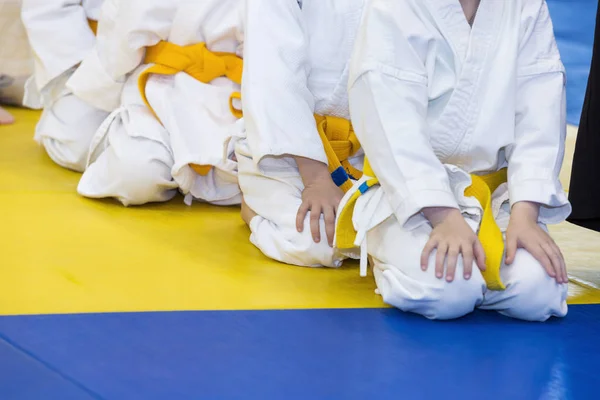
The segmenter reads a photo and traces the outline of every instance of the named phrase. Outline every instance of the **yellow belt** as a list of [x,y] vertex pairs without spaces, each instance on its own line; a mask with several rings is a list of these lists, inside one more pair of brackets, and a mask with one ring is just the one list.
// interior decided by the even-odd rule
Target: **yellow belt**
[[88,19],[88,24],[90,28],[94,34],[95,35],[97,35],[98,23],[99,22],[91,19]]
[[350,121],[337,117],[316,115],[317,128],[325,150],[328,161],[328,165],[329,171],[335,184],[345,192],[351,189],[353,185],[351,179],[356,180],[362,178],[362,172],[352,166],[348,159],[357,153],[361,146],[355,134]]
[[[494,290],[504,290],[505,286],[501,280],[500,271],[503,259],[505,246],[502,233],[495,220],[491,202],[493,192],[501,185],[507,182],[507,170],[503,169],[497,172],[483,176],[472,175],[472,185],[465,190],[465,196],[476,198],[483,208],[483,212],[478,235],[486,255],[486,270],[482,274],[489,289]],[[343,209],[339,211],[336,229],[336,246],[341,249],[350,249],[355,247],[356,235],[352,219],[353,211],[359,197],[379,182],[375,176],[367,160],[365,158],[364,175],[370,178],[365,181],[350,198]]]
[[[225,77],[241,85],[243,68],[243,60],[235,54],[229,53],[213,52],[207,49],[206,44],[202,43],[186,46],[181,46],[168,42],[162,41],[157,44],[147,48],[144,63],[149,64],[154,64],[139,74],[138,87],[144,102],[154,114],[154,111],[147,100],[146,87],[149,77],[154,74],[163,75],[174,75],[183,71],[200,82],[208,83],[220,77]],[[234,107],[234,100],[241,99],[241,94],[237,92],[231,95],[229,104],[232,114],[238,118],[242,118],[242,112]],[[213,166],[189,164],[199,175],[207,175]]]

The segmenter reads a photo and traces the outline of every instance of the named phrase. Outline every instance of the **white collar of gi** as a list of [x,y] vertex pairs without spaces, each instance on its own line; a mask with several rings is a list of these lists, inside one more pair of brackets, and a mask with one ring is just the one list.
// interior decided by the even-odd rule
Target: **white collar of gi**
[[[480,52],[489,50],[488,46],[494,46],[497,32],[506,6],[509,1],[481,0],[477,14],[472,27],[469,25],[459,0],[425,0],[431,14],[442,29],[442,32],[455,50],[461,62],[465,61],[468,55],[474,56],[475,60],[479,58],[474,52]],[[471,43],[475,43],[475,47],[471,48]]]

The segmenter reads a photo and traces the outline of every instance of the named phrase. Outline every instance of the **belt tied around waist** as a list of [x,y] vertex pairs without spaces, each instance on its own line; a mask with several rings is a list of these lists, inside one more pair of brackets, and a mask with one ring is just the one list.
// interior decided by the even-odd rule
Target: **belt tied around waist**
[[[165,41],[161,41],[155,45],[147,48],[144,63],[153,64],[141,73],[138,79],[138,87],[144,102],[149,109],[156,115],[146,96],[146,85],[151,75],[174,75],[180,72],[184,72],[202,83],[208,83],[220,77],[225,77],[238,84],[242,83],[243,59],[233,53],[213,52],[208,49],[205,43],[198,43],[193,45],[181,46]],[[234,107],[234,101],[242,99],[240,92],[234,92],[230,97],[229,105],[231,113],[237,118],[242,118],[242,111]],[[212,165],[202,165],[190,164],[190,167],[200,175],[207,175],[212,170]]]
[[[481,273],[489,290],[505,290],[505,286],[501,279],[500,271],[503,263],[505,245],[502,232],[496,222],[492,207],[492,195],[499,186],[507,182],[507,169],[505,168],[487,175],[471,175],[472,183],[464,192],[466,197],[473,197],[477,199],[483,210],[479,227],[478,236],[486,255],[486,270]],[[360,234],[355,230],[353,222],[353,213],[358,198],[372,187],[379,183],[367,159],[365,159],[364,172],[365,178],[348,200],[343,209],[339,210],[336,226],[336,247],[340,249],[350,249],[360,246],[361,250],[361,276],[366,276],[367,268],[367,258],[366,231]]]
[[352,180],[359,180],[362,176],[362,172],[350,164],[349,158],[356,154],[361,147],[353,129],[350,121],[339,117],[315,115],[318,132],[324,147],[328,162],[328,166],[332,179],[336,185],[346,192],[352,188],[353,184]]

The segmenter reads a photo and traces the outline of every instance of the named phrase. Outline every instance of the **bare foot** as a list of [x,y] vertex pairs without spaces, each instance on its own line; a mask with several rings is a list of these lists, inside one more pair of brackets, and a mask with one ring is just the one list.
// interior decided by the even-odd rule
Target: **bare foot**
[[241,216],[244,222],[249,226],[251,221],[257,214],[251,209],[247,205],[244,200],[242,200],[241,207]]
[[4,125],[13,124],[15,121],[14,117],[7,111],[1,107],[0,108],[0,125]]

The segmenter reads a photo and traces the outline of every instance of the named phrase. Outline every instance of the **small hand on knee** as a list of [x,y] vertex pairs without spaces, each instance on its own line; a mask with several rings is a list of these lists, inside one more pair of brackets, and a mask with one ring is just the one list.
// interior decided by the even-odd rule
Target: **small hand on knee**
[[298,211],[297,216],[296,225],[298,232],[304,232],[304,220],[309,211],[311,212],[310,223],[312,236],[315,243],[319,243],[321,239],[320,234],[320,223],[321,213],[324,217],[326,233],[329,245],[333,246],[335,230],[335,224],[337,209],[344,195],[343,191],[335,185],[328,171],[327,165],[317,161],[301,157],[295,157],[305,187],[302,193],[302,203]]
[[421,266],[423,270],[427,270],[431,253],[437,248],[436,265],[436,277],[440,279],[444,278],[444,265],[447,264],[446,279],[449,283],[454,280],[458,259],[462,254],[463,262],[463,275],[466,280],[471,279],[474,260],[480,270],[485,271],[485,252],[477,236],[466,222],[459,210],[447,208],[425,208],[423,213],[433,226],[433,230],[421,256]]
[[564,258],[559,248],[547,232],[538,225],[539,209],[539,205],[528,202],[519,202],[513,206],[510,220],[506,235],[506,264],[510,265],[514,262],[516,253],[518,248],[526,249],[544,268],[549,276],[553,277],[557,283],[568,283],[568,278]]

